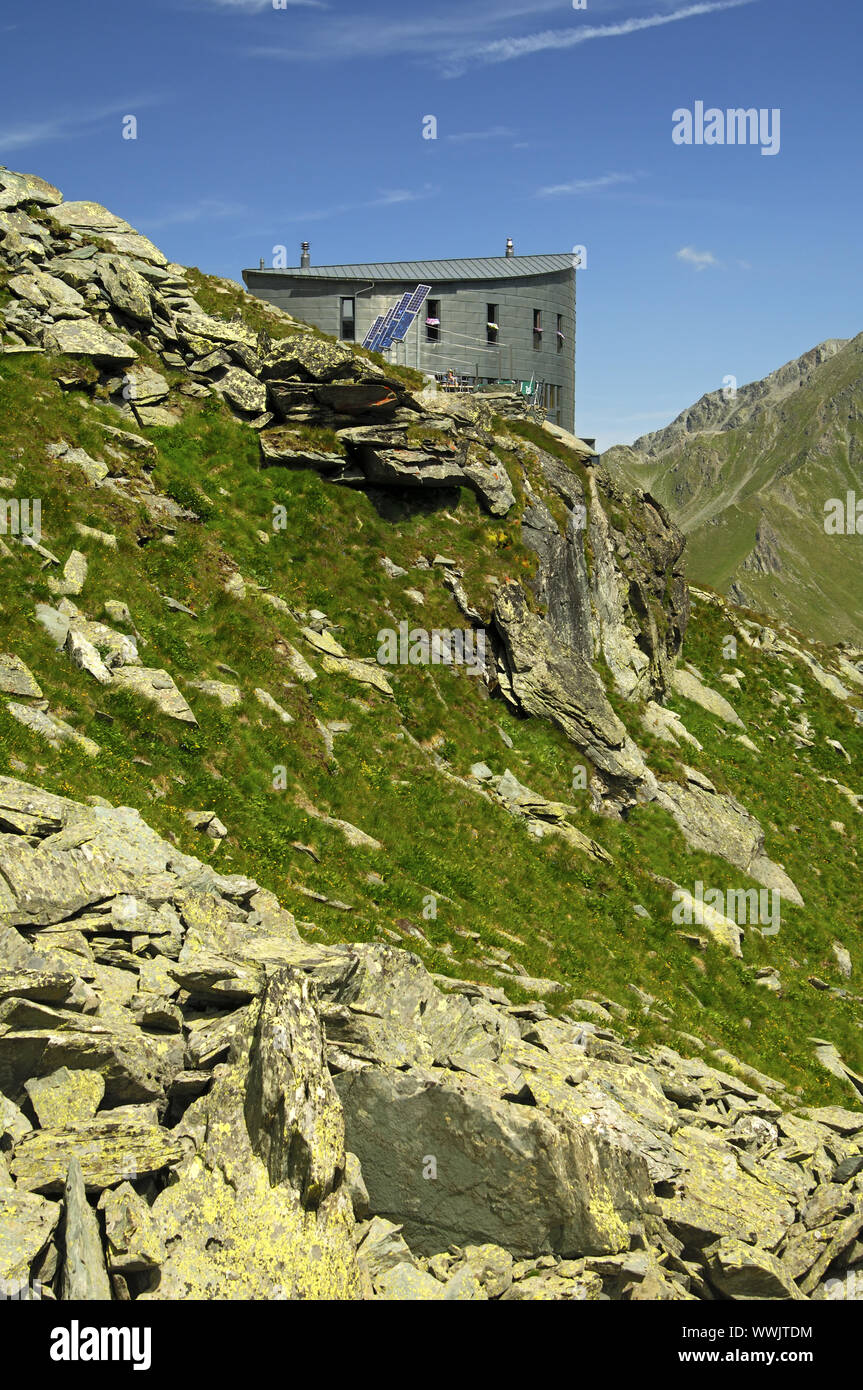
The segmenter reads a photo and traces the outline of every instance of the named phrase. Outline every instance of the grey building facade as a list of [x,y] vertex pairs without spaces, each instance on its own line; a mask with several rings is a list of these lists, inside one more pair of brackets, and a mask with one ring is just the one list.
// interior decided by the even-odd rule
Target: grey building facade
[[249,292],[338,338],[361,343],[377,317],[385,313],[403,293],[427,283],[432,289],[403,343],[393,344],[384,356],[443,380],[451,371],[465,387],[510,380],[546,408],[548,420],[575,431],[575,367],[576,281],[573,253],[516,256],[509,242],[504,256],[490,258],[321,266],[311,265],[308,244],[304,242],[300,267],[244,270],[243,278]]

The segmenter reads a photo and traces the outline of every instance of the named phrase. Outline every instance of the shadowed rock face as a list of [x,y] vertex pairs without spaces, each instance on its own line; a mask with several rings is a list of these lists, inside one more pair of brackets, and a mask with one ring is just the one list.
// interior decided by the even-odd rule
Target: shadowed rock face
[[622,491],[600,467],[589,471],[591,498],[589,539],[593,566],[591,577],[596,638],[618,690],[628,697],[662,698],[668,690],[671,670],[681,648],[689,616],[689,598],[682,562],[686,541],[665,510],[649,493]]
[[494,622],[504,647],[499,666],[502,689],[524,710],[554,722],[590,760],[603,784],[605,794],[614,799],[620,796],[631,803],[641,785],[654,783],[640,753],[612,709],[598,675],[583,655],[557,641],[548,622],[529,610],[525,593],[517,582],[500,586],[495,595]]
[[[522,540],[539,556],[538,572],[530,588],[542,615],[543,638],[534,630],[533,650],[540,643],[559,670],[571,663],[573,690],[584,689],[586,679],[574,657],[591,664],[601,654],[619,691],[628,697],[663,698],[669,688],[671,671],[682,643],[689,614],[688,592],[681,568],[685,540],[661,506],[646,494],[621,492],[601,469],[586,469],[587,493],[577,473],[541,448],[535,451],[544,478],[565,507],[565,522],[560,526],[542,498],[532,494],[522,517]],[[501,619],[508,628],[510,661],[514,651],[511,619]]]

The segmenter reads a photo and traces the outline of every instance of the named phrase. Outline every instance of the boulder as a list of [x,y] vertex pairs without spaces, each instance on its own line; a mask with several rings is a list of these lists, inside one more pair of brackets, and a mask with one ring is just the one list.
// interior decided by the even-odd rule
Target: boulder
[[402,1223],[411,1249],[429,1255],[451,1242],[503,1245],[515,1255],[553,1251],[568,1256],[628,1249],[631,1222],[637,1221],[651,1190],[644,1162],[594,1132],[552,1120],[535,1107],[499,1100],[489,1089],[460,1073],[414,1067],[407,1071],[379,1067],[340,1073],[335,1082],[344,1108],[347,1143],[361,1160],[373,1211]]
[[704,1250],[708,1279],[723,1297],[737,1300],[806,1300],[779,1258],[770,1253],[739,1240],[726,1237]]
[[515,702],[527,712],[554,722],[579,747],[611,787],[632,795],[643,785],[651,785],[651,777],[640,753],[610,705],[601,682],[592,665],[574,649],[562,647],[542,619],[529,609],[524,591],[516,581],[499,586],[494,596],[494,624],[503,642],[503,672]]
[[161,1171],[179,1162],[191,1146],[174,1131],[123,1115],[114,1119],[110,1110],[92,1119],[52,1129],[34,1130],[20,1139],[12,1152],[11,1173],[20,1189],[41,1192],[57,1192],[63,1189],[68,1166],[73,1159],[79,1163],[85,1187],[92,1191],[112,1187],[126,1179],[136,1180]]
[[217,387],[237,409],[247,414],[259,414],[267,409],[267,388],[252,375],[241,368],[235,367],[228,370],[216,383]]
[[96,1071],[82,1070],[70,1070],[67,1066],[42,1077],[29,1079],[24,1085],[42,1129],[58,1129],[92,1119],[104,1097],[105,1083],[103,1076]]
[[716,692],[708,688],[692,672],[682,668],[676,668],[672,675],[672,687],[675,693],[692,702],[729,724],[741,729],[745,727],[736,712],[727,700]]
[[150,324],[153,320],[151,301],[151,291],[146,279],[124,258],[117,256],[100,256],[93,259],[99,279],[108,299],[119,312],[141,324]]
[[84,637],[80,631],[70,627],[67,632],[64,648],[74,665],[85,671],[101,684],[108,685],[113,682],[113,674],[102,660],[96,647]]
[[44,207],[55,207],[64,200],[61,192],[37,175],[16,173],[3,167],[0,171],[0,208],[14,208],[29,203],[35,203]]
[[158,1269],[164,1260],[166,1252],[157,1224],[148,1205],[127,1181],[117,1187],[103,1190],[97,1206],[103,1214],[105,1233],[105,1250],[108,1269],[113,1274],[137,1274]]
[[31,1264],[47,1245],[57,1225],[60,1213],[59,1205],[35,1194],[0,1185],[0,1280],[5,1289],[24,1286],[28,1283]]
[[194,725],[198,722],[192,710],[181,694],[168,672],[163,669],[150,669],[139,667],[124,666],[114,671],[114,685],[130,690],[156,705],[160,712],[171,718]]
[[74,729],[64,721],[46,711],[21,705],[15,702],[9,702],[7,708],[10,714],[20,723],[41,737],[53,747],[59,750],[64,743],[73,743],[90,756],[97,756],[100,751],[99,745]]
[[288,972],[276,976],[260,1009],[234,1037],[231,1062],[218,1067],[211,1092],[191,1105],[178,1129],[195,1138],[198,1153],[180,1168],[176,1181],[157,1196],[151,1211],[167,1250],[158,1282],[142,1299],[352,1299],[361,1295],[362,1281],[356,1258],[352,1209],[342,1182],[344,1155],[340,1113],[332,1104],[322,1059],[322,1041],[300,981]]
[[265,359],[262,371],[263,378],[268,381],[283,381],[297,376],[302,380],[324,382],[354,378],[361,374],[363,363],[343,344],[330,343],[309,333],[284,338],[275,343]]
[[0,694],[5,694],[34,699],[42,699],[42,691],[37,681],[27,667],[16,655],[8,654],[0,654]]
[[128,365],[137,359],[137,351],[127,342],[103,329],[91,319],[55,322],[45,335],[45,345],[48,349],[65,355],[90,357],[99,364],[112,367],[118,367]]

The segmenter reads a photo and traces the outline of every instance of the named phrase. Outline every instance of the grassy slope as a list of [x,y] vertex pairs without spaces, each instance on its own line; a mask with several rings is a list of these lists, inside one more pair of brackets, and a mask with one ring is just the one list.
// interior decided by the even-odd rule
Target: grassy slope
[[[251,592],[243,601],[225,595],[221,584],[233,566],[300,608],[320,607],[341,625],[337,635],[352,656],[374,656],[377,630],[406,618],[427,628],[463,625],[438,571],[411,569],[408,579],[388,580],[377,563],[383,554],[406,566],[441,551],[462,564],[470,597],[487,609],[492,591],[484,576],[529,577],[534,560],[519,544],[517,518],[488,519],[465,491],[456,508],[429,501],[377,511],[365,494],[326,485],[313,472],[257,468],[257,439],[216,400],[193,404],[180,427],[147,432],[160,448],[153,481],[159,488],[200,507],[205,520],[179,524],[175,544],[167,546],[139,506],[95,489],[45,456],[45,444],[62,437],[98,455],[104,443],[96,418],[117,423],[111,407],[59,392],[47,357],[0,358],[0,419],[6,471],[16,473],[15,496],[42,497],[44,542],[63,558],[74,545],[87,550],[91,568],[79,607],[97,619],[107,598],[125,599],[145,640],[144,664],[168,667],[198,715],[198,730],[163,718],[125,693],[100,687],[58,653],[33,617],[34,602],[49,598],[38,556],[20,549],[1,565],[0,650],[13,650],[35,671],[55,711],[102,744],[96,761],[74,751],[54,752],[14,722],[0,702],[0,769],[79,798],[94,794],[132,806],[187,851],[204,855],[209,843],[184,822],[186,809],[214,809],[231,832],[216,861],[226,870],[252,872],[303,919],[314,918],[316,939],[372,939],[395,932],[435,970],[499,982],[475,961],[490,948],[508,949],[529,973],[565,980],[574,996],[613,1000],[630,1009],[629,1024],[644,1036],[675,1042],[677,1029],[691,1031],[798,1086],[809,1100],[848,1100],[841,1086],[814,1064],[807,1036],[831,1037],[851,1064],[863,1069],[858,1012],[807,985],[809,973],[841,985],[829,944],[838,935],[863,967],[863,938],[857,916],[859,830],[846,800],[815,779],[808,763],[783,736],[770,748],[767,731],[781,722],[768,697],[782,670],[745,650],[739,660],[747,675],[739,710],[764,753],[760,762],[691,707],[679,708],[706,751],[685,758],[734,790],[768,828],[768,852],[784,863],[806,898],[772,941],[747,933],[745,965],[712,946],[694,953],[672,927],[670,898],[650,871],[689,885],[750,886],[723,862],[688,852],[670,818],[653,808],[638,809],[625,824],[599,819],[570,787],[577,751],[547,724],[515,718],[472,677],[446,668],[396,668],[394,703],[349,679],[323,674],[311,687],[296,684],[278,644],[290,640],[321,670],[294,623]],[[537,843],[506,813],[435,770],[432,747],[461,775],[479,758],[550,797],[584,803],[576,822],[613,854],[613,866],[595,864],[552,837]],[[863,731],[796,666],[790,678],[807,687],[814,722],[861,759]],[[686,650],[710,682],[723,667],[721,615],[698,606]],[[295,785],[323,810],[357,824],[383,842],[384,852],[357,851],[294,804]],[[246,699],[241,710],[227,711],[184,682],[201,677],[229,679],[218,663],[235,667]],[[676,774],[674,751],[639,734],[632,706],[622,709],[658,772]],[[336,736],[337,769],[328,763],[314,720],[349,719],[351,731]],[[780,1000],[753,984],[751,965],[778,965],[787,989]],[[672,1023],[640,1016],[630,983],[655,994]],[[253,700],[258,684],[289,708],[296,722],[285,727]],[[117,533],[117,553],[80,539],[75,521]],[[842,758],[820,743],[814,765],[854,784]],[[287,508],[289,529],[261,543],[276,502]],[[326,908],[297,891],[303,886],[353,905],[351,913]],[[191,605],[198,621],[166,608],[160,592]],[[289,792],[272,790],[273,768],[286,766]],[[426,606],[417,609],[402,591],[408,584],[425,592]],[[424,896],[439,894],[436,920],[423,919]],[[833,845],[832,818],[847,822],[848,836]],[[291,846],[296,839],[317,849],[320,865]],[[404,934],[405,921],[424,930],[429,946]],[[515,744],[505,748],[498,724]]]

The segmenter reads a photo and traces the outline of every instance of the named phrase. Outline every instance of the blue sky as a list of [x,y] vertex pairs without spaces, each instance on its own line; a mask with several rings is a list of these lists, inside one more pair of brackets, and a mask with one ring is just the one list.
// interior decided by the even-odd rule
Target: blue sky
[[[754,380],[827,337],[850,337],[862,330],[860,253],[861,195],[861,0],[590,0],[579,10],[568,0],[293,0],[276,10],[273,0],[48,0],[29,6],[8,1],[0,15],[0,163],[48,177],[69,197],[101,201],[153,238],[171,258],[232,278],[283,243],[293,264],[306,237],[315,263],[501,254],[508,235],[522,254],[587,247],[587,266],[578,276],[577,428],[606,446],[659,427],[726,377]],[[672,140],[673,111],[713,106],[781,110],[779,154],[763,155],[758,145],[676,145]],[[422,139],[424,116],[437,118],[437,140]],[[137,117],[137,140],[121,138],[126,115]]]

